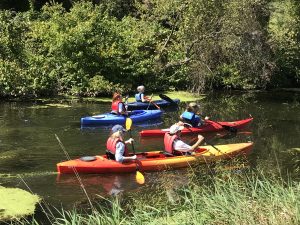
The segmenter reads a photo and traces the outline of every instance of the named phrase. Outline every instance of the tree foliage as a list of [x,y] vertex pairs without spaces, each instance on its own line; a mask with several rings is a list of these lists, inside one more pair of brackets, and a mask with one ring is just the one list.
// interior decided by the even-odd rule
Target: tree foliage
[[228,1],[214,0],[206,1],[194,1],[189,6],[189,15],[186,19],[183,32],[192,47],[191,50],[194,57],[191,61],[190,72],[194,90],[198,91],[207,87],[216,88],[224,87],[229,88],[247,89],[254,88],[264,88],[269,81],[272,74],[272,70],[273,66],[271,54],[267,41],[267,35],[265,25],[260,21],[266,21],[268,16],[267,6],[267,2],[263,0],[251,1],[245,1],[236,0]]
[[278,85],[282,84],[288,86],[293,86],[296,84],[300,85],[300,17],[300,1],[288,0],[286,1],[276,1],[271,5],[272,11],[269,25],[270,37],[270,41],[272,45],[273,50],[276,55],[276,59],[278,68],[278,72],[276,75],[274,83]]
[[299,65],[299,11],[300,5],[297,1],[257,0],[253,1],[239,0],[172,0],[168,1],[160,0],[68,1],[47,1],[29,0],[21,10],[14,6],[13,2],[3,1],[0,5],[0,42],[0,96],[50,96],[61,93],[85,96],[110,95],[114,90],[127,91],[134,90],[137,85],[144,84],[151,91],[174,89],[186,89],[198,92],[208,89],[247,89],[264,88],[274,86],[299,85],[300,70]]

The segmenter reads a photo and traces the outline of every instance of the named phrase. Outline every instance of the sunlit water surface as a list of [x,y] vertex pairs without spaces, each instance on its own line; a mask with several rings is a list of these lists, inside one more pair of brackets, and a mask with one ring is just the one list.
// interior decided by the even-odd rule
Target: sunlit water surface
[[[70,208],[79,203],[87,200],[80,187],[78,180],[72,175],[61,176],[56,175],[56,163],[67,159],[55,136],[55,133],[72,159],[83,156],[101,154],[105,154],[105,143],[110,131],[109,127],[101,127],[90,129],[80,129],[80,117],[108,112],[111,104],[103,103],[84,103],[76,101],[72,102],[64,102],[60,105],[48,105],[36,102],[32,103],[14,102],[0,102],[0,185],[8,187],[19,187],[36,193],[53,206],[59,207]],[[299,155],[292,153],[291,148],[300,148],[300,95],[296,93],[281,93],[277,92],[267,93],[256,92],[258,93],[224,93],[212,94],[198,102],[201,106],[203,114],[209,115],[212,120],[229,121],[247,118],[251,114],[254,118],[254,122],[245,130],[235,135],[230,135],[223,138],[217,138],[215,134],[205,134],[212,144],[231,143],[253,141],[255,145],[252,153],[249,157],[249,167],[258,168],[286,176],[287,171],[293,180],[300,179],[297,170],[299,163]],[[100,175],[80,175],[81,179],[87,191],[90,196],[100,195],[104,196],[116,194],[120,192],[129,192],[142,188],[135,181],[135,174],[102,174]],[[150,122],[133,126],[133,136],[136,141],[135,146],[136,151],[162,150],[164,141],[160,138],[140,139],[137,133],[143,129],[166,128],[175,122],[185,107],[185,103],[182,103],[178,111],[166,112],[161,121]],[[152,186],[164,182],[161,178],[159,173],[145,173],[147,185]],[[178,176],[177,182],[183,184],[185,169],[180,171],[170,172],[169,176]]]

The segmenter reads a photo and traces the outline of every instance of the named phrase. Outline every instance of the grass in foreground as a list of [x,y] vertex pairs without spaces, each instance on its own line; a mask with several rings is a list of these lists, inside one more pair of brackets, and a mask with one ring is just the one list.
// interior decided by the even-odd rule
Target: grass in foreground
[[106,204],[103,204],[103,198],[98,206],[97,210],[90,214],[84,213],[82,214],[78,211],[62,211],[61,218],[53,219],[53,224],[158,224],[162,225],[167,224],[241,224],[300,224],[300,183],[294,183],[287,184],[280,181],[276,181],[254,175],[253,177],[234,177],[230,176],[216,177],[205,185],[193,181],[183,187],[173,190],[167,181],[166,186],[158,188],[153,192],[143,193],[136,192],[127,199],[116,197],[112,200],[105,200]]

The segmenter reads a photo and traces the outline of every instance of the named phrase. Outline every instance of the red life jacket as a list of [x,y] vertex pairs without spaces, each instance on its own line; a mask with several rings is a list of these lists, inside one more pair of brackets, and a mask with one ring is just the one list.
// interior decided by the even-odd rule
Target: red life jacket
[[113,102],[112,103],[111,108],[113,112],[120,114],[119,113],[119,103],[122,103],[122,108],[124,109],[122,109],[125,113],[126,109],[124,103],[121,101],[115,101]]
[[166,132],[168,133],[165,133],[164,137],[164,141],[165,151],[168,153],[172,154],[172,155],[176,153],[177,151],[174,150],[173,145],[173,144],[176,139],[180,139],[179,138],[176,134],[172,135],[169,134],[171,133]]
[[124,143],[125,147],[125,150],[123,156],[127,156],[128,154],[128,150],[125,143],[124,142],[124,141],[119,138],[114,138],[116,139],[109,137],[106,144],[107,152],[108,150],[111,154],[115,155],[116,151],[116,146],[118,142],[120,142]]

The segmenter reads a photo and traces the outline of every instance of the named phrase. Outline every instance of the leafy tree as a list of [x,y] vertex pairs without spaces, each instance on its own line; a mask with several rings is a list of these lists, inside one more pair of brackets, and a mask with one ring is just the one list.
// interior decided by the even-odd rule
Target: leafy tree
[[251,1],[240,1],[234,0],[228,1],[214,0],[208,1],[193,1],[189,6],[189,13],[183,27],[183,31],[185,38],[190,44],[193,57],[191,61],[189,69],[193,83],[192,90],[200,91],[206,88],[214,88],[219,87],[245,89],[254,88],[264,88],[269,82],[273,71],[273,65],[271,55],[267,41],[267,33],[263,22],[268,19],[267,1],[263,0]]
[[110,95],[113,90],[127,91],[134,90],[137,85],[142,84],[146,85],[148,90],[185,89],[200,92],[206,89],[226,88],[237,89],[265,88],[269,85],[277,86],[284,85],[299,86],[300,68],[299,58],[300,2],[293,0],[284,1],[258,0],[253,1],[239,0],[145,0],[141,1],[127,0],[123,1],[119,0],[108,1],[90,0],[81,1],[77,0],[32,0],[24,1],[22,10],[15,8],[17,1],[4,1],[0,2],[0,7],[21,11],[28,7],[28,12],[0,11],[0,96],[51,96],[58,93],[66,93],[76,95]]
[[184,39],[182,34],[179,30],[182,22],[185,17],[188,1],[172,0],[168,1],[158,0],[154,0],[150,1],[145,1],[140,4],[136,4],[141,20],[150,22],[156,25],[157,29],[156,28],[155,40],[156,44],[153,53],[154,60],[153,62],[155,77],[155,82],[156,89],[160,89],[177,88],[182,89],[187,88],[187,84],[188,82],[186,74],[186,66],[189,61],[188,57],[189,47]]
[[[96,91],[97,93],[108,94],[111,92],[111,84],[116,85],[116,88],[126,90],[132,89],[132,84],[150,81],[154,72],[152,64],[158,27],[153,23],[142,20],[138,20],[130,16],[125,17],[121,20],[111,17],[104,7],[100,6],[95,6],[87,1],[83,3],[74,3],[69,13],[60,5],[45,6],[38,20],[32,22],[30,35],[31,39],[28,45],[31,50],[30,62],[37,71],[41,68],[53,77],[57,78],[58,84],[57,90],[74,94],[85,95],[95,88],[95,79],[97,84],[103,84],[102,91]],[[104,82],[98,82],[101,77]],[[91,89],[90,82],[94,83]],[[38,75],[40,72],[33,72]]]
[[[70,12],[68,12],[60,5],[56,4],[51,6],[47,5],[43,8],[39,19],[32,24],[30,34],[31,38],[30,45],[32,49],[31,58],[31,64],[38,65],[35,67],[38,71],[41,62],[50,75],[56,78],[58,82],[57,90],[81,95],[87,91],[89,79],[96,75],[101,75],[101,73],[105,73],[106,59],[101,57],[101,52],[108,52],[113,45],[114,39],[110,28],[114,21],[106,19],[100,8],[96,8],[90,3],[76,4],[75,3]],[[46,58],[42,62],[40,58]],[[110,40],[113,43],[109,44]]]
[[270,22],[269,24],[270,40],[272,44],[272,48],[276,55],[277,67],[278,65],[277,75],[273,81],[274,86],[293,86],[300,85],[300,54],[299,56],[300,48],[300,5],[299,1],[288,0],[286,1],[275,1],[272,5],[272,12]]
[[30,75],[26,69],[26,65],[25,54],[26,56],[25,42],[24,41],[28,27],[25,19],[22,14],[19,13],[17,14],[13,12],[4,10],[6,11],[0,11],[0,95],[5,96],[15,96],[27,94],[29,93],[30,85]]

